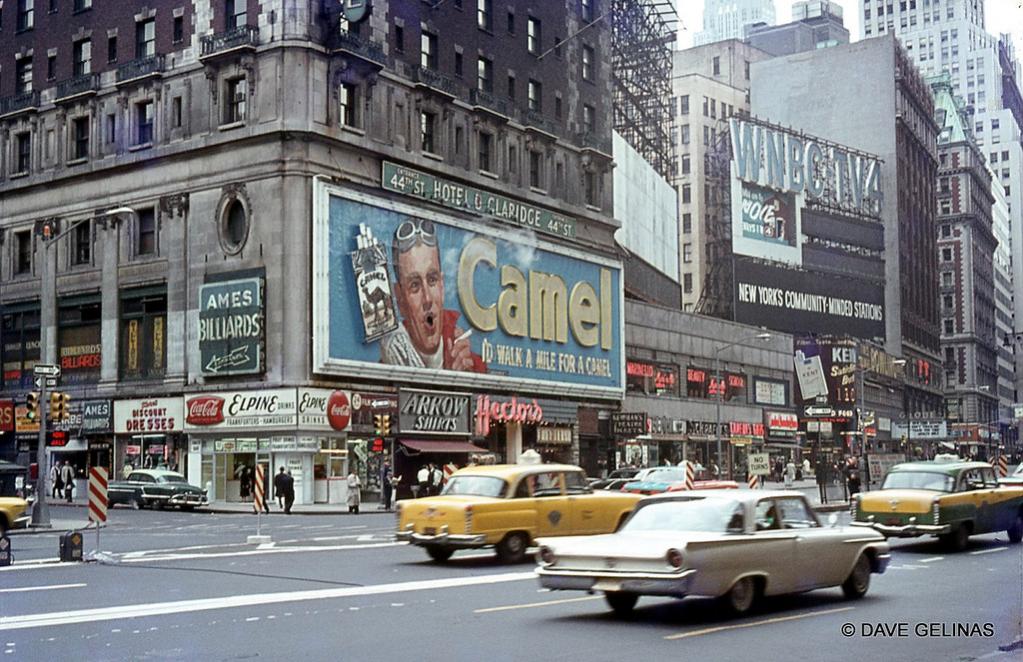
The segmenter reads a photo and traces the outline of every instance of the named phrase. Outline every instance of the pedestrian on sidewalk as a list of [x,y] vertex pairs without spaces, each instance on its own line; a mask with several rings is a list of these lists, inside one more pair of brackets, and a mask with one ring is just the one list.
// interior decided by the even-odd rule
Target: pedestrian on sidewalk
[[829,479],[828,474],[828,463],[822,459],[819,459],[815,471],[815,475],[819,490],[821,504],[828,504],[827,493],[827,483]]
[[68,503],[72,503],[74,486],[74,470],[69,461],[65,460],[60,472],[60,477],[64,487],[66,502]]
[[850,498],[860,491],[861,483],[858,467],[855,458],[850,458],[847,468],[847,479],[848,493]]
[[791,488],[795,479],[795,464],[790,460],[786,465],[784,471],[784,482],[786,488]]
[[423,464],[417,474],[417,490],[416,497],[420,496],[425,497],[430,496],[429,490],[430,482],[430,467],[425,464]]
[[281,466],[278,474],[274,477],[273,484],[274,492],[279,504],[279,507],[284,511],[285,504],[286,484],[288,476],[287,476],[285,467]]
[[290,514],[295,498],[294,479],[289,472],[285,472],[282,481],[282,489],[284,496],[284,510],[285,514]]
[[361,482],[353,467],[347,478],[348,494],[347,498],[348,510],[349,514],[359,514],[359,508],[361,500]]
[[59,498],[63,492],[63,483],[61,476],[60,466],[56,463],[54,463],[50,470],[50,478],[52,486],[51,491],[51,498]]

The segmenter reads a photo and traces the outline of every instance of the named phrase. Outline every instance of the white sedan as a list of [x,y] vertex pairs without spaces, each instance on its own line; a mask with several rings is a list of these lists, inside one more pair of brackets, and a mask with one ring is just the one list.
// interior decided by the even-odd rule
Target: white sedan
[[832,514],[829,527],[822,526],[803,494],[794,491],[724,490],[661,495],[642,500],[627,521],[614,534],[539,539],[537,572],[542,586],[555,590],[602,591],[615,613],[629,614],[640,596],[698,596],[721,597],[736,614],[746,613],[760,597],[807,591],[840,585],[847,598],[860,598],[868,591],[871,573],[883,573],[890,560],[889,546],[879,533],[835,525],[837,518]]

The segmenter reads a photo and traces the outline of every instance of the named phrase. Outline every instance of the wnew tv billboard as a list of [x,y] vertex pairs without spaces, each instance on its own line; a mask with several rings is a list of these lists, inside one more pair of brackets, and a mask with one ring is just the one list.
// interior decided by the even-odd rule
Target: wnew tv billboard
[[621,263],[546,242],[526,230],[470,223],[427,209],[375,197],[316,181],[314,231],[314,369],[320,373],[483,389],[498,387],[528,392],[620,398],[624,379]]

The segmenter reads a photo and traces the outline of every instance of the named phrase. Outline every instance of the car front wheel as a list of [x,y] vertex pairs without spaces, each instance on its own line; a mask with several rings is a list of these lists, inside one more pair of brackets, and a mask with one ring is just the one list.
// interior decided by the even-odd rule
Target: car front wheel
[[525,558],[529,540],[527,535],[520,532],[508,534],[497,546],[497,553],[500,560],[505,563],[521,563]]
[[869,589],[870,581],[871,568],[869,559],[864,555],[860,555],[849,576],[842,585],[842,590],[845,596],[850,599],[858,599],[863,597]]
[[634,608],[638,600],[638,595],[633,593],[617,592],[607,592],[604,597],[614,613],[620,616],[625,616],[630,614]]
[[1009,541],[1013,543],[1020,543],[1023,538],[1023,513],[1018,513],[1015,518],[1013,525],[1007,530]]
[[958,552],[965,550],[968,544],[970,533],[968,525],[964,524],[960,524],[957,528],[947,535],[941,537],[942,542],[951,550]]
[[742,615],[748,612],[753,606],[756,599],[757,589],[755,581],[752,577],[744,577],[736,582],[725,596],[725,600],[727,605],[734,614],[738,615]]
[[426,550],[431,559],[436,562],[446,562],[453,554],[453,549],[437,546],[427,546]]

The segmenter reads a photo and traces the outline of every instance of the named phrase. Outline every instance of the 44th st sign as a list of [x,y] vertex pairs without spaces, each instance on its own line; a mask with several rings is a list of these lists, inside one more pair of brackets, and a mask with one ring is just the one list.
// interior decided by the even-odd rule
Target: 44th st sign
[[219,376],[262,373],[263,369],[264,317],[262,277],[253,277],[204,284],[200,289],[199,323],[198,338],[202,373],[207,376]]
[[350,23],[356,23],[366,18],[371,8],[371,0],[339,0],[341,5],[341,10],[343,18]]

